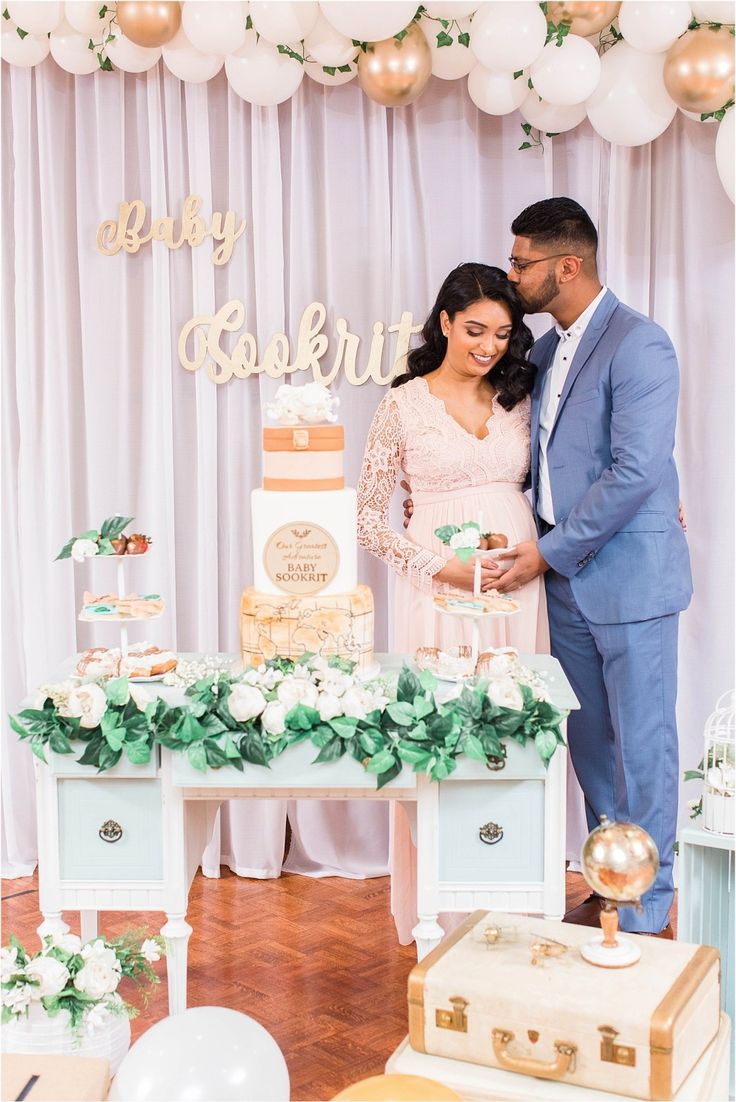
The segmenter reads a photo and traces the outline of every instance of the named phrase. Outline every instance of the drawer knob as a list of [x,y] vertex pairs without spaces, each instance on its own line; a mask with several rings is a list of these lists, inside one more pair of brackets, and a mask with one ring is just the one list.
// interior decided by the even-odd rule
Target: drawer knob
[[100,838],[105,842],[112,843],[119,841],[123,834],[123,830],[119,823],[111,819],[103,823],[98,832]]
[[489,822],[479,827],[479,837],[482,842],[489,845],[494,845],[501,841],[503,837],[503,827],[493,822]]

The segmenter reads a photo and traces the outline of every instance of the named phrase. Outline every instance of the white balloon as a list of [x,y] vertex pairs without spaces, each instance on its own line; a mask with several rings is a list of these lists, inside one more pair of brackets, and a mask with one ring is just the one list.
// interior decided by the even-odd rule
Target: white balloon
[[11,19],[16,25],[30,34],[47,34],[56,28],[61,22],[63,18],[62,4],[56,0],[17,0],[6,5]]
[[286,1062],[273,1037],[256,1021],[240,1012],[222,1007],[195,1007],[157,1022],[139,1037],[124,1058],[113,1081],[108,1097],[113,1102],[172,1102],[183,1099],[193,1102],[208,1102],[213,1098],[225,1102],[289,1102],[289,1077]]
[[202,83],[214,77],[220,70],[224,63],[224,56],[219,56],[205,54],[193,47],[180,26],[175,37],[162,47],[163,60],[170,72],[181,80],[190,83]]
[[530,90],[520,107],[520,112],[524,119],[534,127],[545,133],[559,134],[573,129],[586,118],[587,111],[585,103],[563,106],[550,104],[540,99],[535,90]]
[[107,55],[112,63],[120,70],[131,73],[140,73],[149,70],[157,63],[161,56],[161,47],[151,48],[142,47],[134,43],[121,33],[118,27],[113,27],[111,33],[115,33],[115,39],[107,45]]
[[323,0],[320,5],[323,15],[334,28],[347,37],[360,41],[380,41],[393,36],[408,26],[412,21],[418,6],[414,0],[383,0],[379,3],[373,0]]
[[425,4],[426,14],[431,18],[437,19],[458,20],[471,16],[482,4],[475,0],[471,2],[463,2],[463,0],[440,0],[440,2]]
[[736,202],[735,193],[736,135],[736,113],[734,109],[730,109],[719,125],[715,145],[715,152],[716,164],[719,176],[725,190],[732,202]]
[[687,30],[691,17],[690,4],[681,0],[624,0],[619,11],[619,28],[625,39],[633,47],[643,52],[654,53],[667,51],[674,42]]
[[480,62],[485,68],[500,72],[511,73],[526,68],[534,62],[544,47],[547,28],[546,19],[538,5],[533,3],[497,2],[480,6],[474,17],[472,30],[471,47]]
[[484,112],[495,115],[505,115],[519,108],[526,96],[528,89],[528,81],[526,72],[515,80],[511,74],[490,71],[477,64],[468,76],[468,93],[475,104]]
[[733,26],[736,15],[736,4],[727,0],[714,0],[707,2],[697,2],[693,0],[691,7],[693,16],[700,22],[717,22]]
[[532,66],[530,74],[534,88],[542,99],[554,105],[567,106],[582,103],[592,95],[599,81],[601,72],[601,59],[592,44],[580,36],[569,34],[559,47],[554,40],[546,45]]
[[260,106],[273,106],[285,101],[295,93],[304,76],[304,69],[301,63],[286,55],[278,52],[275,46],[263,40],[257,40],[255,30],[249,30],[246,34],[246,40],[239,50],[226,56],[225,65],[228,80],[234,92],[250,103]]
[[250,0],[250,14],[253,27],[263,38],[274,44],[285,44],[302,41],[313,29],[320,13],[317,0],[301,0],[297,2],[282,0]]
[[336,71],[333,75],[325,72],[323,66],[316,62],[305,62],[304,68],[306,75],[316,82],[323,85],[330,86],[338,86],[349,82],[354,79],[357,74],[357,64],[350,64],[350,71],[347,73]]
[[357,49],[353,44],[352,39],[339,33],[325,18],[320,9],[317,21],[312,31],[305,37],[304,42],[306,53],[317,64],[331,66],[338,66],[352,62],[356,55]]
[[432,57],[432,73],[443,80],[453,80],[467,75],[478,62],[469,46],[462,45],[458,40],[459,34],[468,32],[472,24],[469,18],[460,19],[447,32],[453,40],[452,45],[438,46],[437,36],[444,29],[438,23],[422,18],[420,25],[429,45]]
[[595,130],[605,139],[613,144],[635,146],[651,142],[667,129],[677,109],[667,92],[663,78],[664,54],[648,54],[635,50],[626,41],[620,41],[603,55],[600,80],[597,88],[586,104],[588,116]]
[[715,118],[713,113],[710,113],[708,119],[701,119],[701,112],[691,112],[678,107],[678,111],[685,116],[700,123],[710,124],[716,122]]
[[[102,6],[101,0],[68,0],[65,4],[65,19],[71,28],[82,34],[94,37],[95,32],[104,30],[107,21],[99,18],[99,12]],[[112,14],[111,10],[108,20]]]
[[182,25],[187,38],[196,49],[206,54],[221,56],[236,52],[244,43],[246,34],[247,4],[225,0],[189,0],[182,5]]
[[2,19],[2,34],[0,38],[0,54],[5,61],[12,65],[20,67],[29,67],[37,65],[45,59],[49,52],[49,38],[45,35],[34,35],[28,34],[22,39],[17,33],[17,25],[11,20]]
[[61,68],[70,73],[77,75],[86,75],[96,71],[99,67],[96,51],[88,49],[89,35],[80,33],[65,21],[50,35],[50,51],[54,59]]

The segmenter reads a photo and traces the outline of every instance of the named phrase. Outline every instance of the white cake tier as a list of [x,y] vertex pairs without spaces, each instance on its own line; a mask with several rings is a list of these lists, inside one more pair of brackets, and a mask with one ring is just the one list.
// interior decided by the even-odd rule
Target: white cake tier
[[[288,585],[279,586],[266,569],[264,554],[273,534],[288,526],[293,526],[297,533],[306,526],[317,526],[329,534],[337,547],[337,569],[328,584],[323,585],[317,580],[312,591],[325,594],[346,593],[357,587],[357,514],[356,491],[351,488],[329,491],[269,491],[258,488],[252,491],[251,500],[255,589],[262,593],[289,593]],[[302,557],[301,566],[311,558],[308,554]]]

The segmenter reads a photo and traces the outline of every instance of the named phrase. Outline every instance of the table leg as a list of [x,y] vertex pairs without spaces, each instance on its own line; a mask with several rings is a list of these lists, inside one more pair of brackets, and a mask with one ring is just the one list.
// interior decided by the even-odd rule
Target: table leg
[[412,931],[417,947],[417,956],[419,961],[440,943],[444,935],[444,931],[437,921],[439,909],[439,784],[421,775],[417,780],[417,824],[416,828],[417,862],[417,904],[418,924]]
[[95,910],[80,910],[80,934],[82,942],[85,943],[96,938],[98,934],[98,912]]
[[187,961],[188,941],[193,929],[186,921],[184,913],[178,914],[166,913],[167,921],[160,932],[166,942],[168,991],[169,997],[169,1013],[173,1015],[185,1011],[187,1002]]
[[69,926],[63,920],[61,912],[43,912],[43,921],[37,929],[38,936],[42,939],[49,936],[56,935],[63,935],[69,932]]

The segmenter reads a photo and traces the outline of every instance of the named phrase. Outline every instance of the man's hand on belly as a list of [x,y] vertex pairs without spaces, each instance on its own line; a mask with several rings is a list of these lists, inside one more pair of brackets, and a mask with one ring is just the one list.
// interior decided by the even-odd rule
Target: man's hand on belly
[[528,541],[517,544],[510,552],[500,552],[495,558],[499,560],[513,559],[513,565],[505,571],[498,567],[494,568],[491,563],[490,575],[495,579],[494,588],[500,593],[509,593],[518,589],[549,569],[549,565],[544,559],[539,551],[535,541]]

